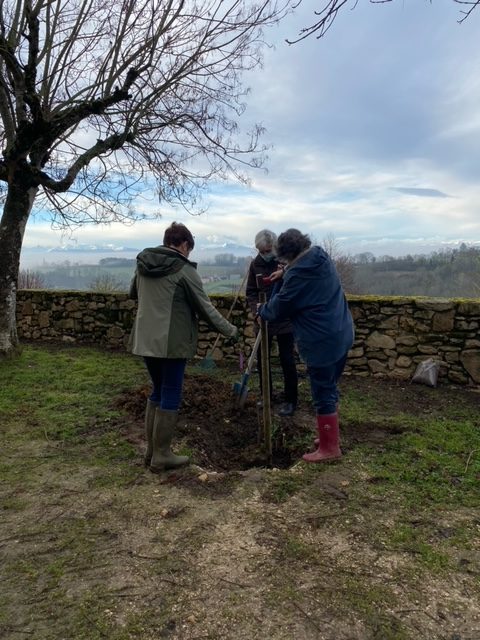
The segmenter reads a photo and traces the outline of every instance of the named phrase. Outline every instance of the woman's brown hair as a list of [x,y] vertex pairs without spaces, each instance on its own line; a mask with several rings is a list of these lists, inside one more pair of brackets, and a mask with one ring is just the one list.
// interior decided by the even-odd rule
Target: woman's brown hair
[[165,246],[179,247],[185,240],[188,244],[191,251],[193,249],[195,244],[193,235],[183,223],[172,222],[172,224],[165,230],[163,242]]

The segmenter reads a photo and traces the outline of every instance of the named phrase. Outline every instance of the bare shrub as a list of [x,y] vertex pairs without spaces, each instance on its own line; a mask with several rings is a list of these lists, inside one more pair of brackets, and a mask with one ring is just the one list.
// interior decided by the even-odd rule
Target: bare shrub
[[20,270],[17,285],[17,289],[41,289],[45,288],[45,280],[44,276],[40,272],[32,270],[27,269],[25,270]]
[[99,275],[91,282],[89,286],[89,290],[100,293],[112,293],[125,292],[127,288],[124,283],[113,275],[109,273],[104,273]]

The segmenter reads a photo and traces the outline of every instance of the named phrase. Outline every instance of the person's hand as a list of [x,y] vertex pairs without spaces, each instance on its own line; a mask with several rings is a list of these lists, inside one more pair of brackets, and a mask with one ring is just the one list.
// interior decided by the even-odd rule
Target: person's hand
[[262,320],[261,316],[260,315],[260,311],[263,306],[263,303],[257,303],[257,312],[256,310],[255,320],[259,326],[261,326]]
[[270,281],[271,282],[275,282],[283,278],[284,272],[284,268],[280,268],[275,271],[271,273],[269,277]]
[[228,346],[232,346],[236,345],[239,341],[240,337],[239,332],[237,327],[235,327],[236,330],[234,334],[226,338],[225,343]]

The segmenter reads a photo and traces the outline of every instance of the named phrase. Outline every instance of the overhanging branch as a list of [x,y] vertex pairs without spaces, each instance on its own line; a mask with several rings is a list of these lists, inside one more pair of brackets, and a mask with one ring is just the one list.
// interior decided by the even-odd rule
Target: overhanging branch
[[91,115],[101,115],[111,106],[131,98],[129,90],[139,75],[139,70],[132,68],[127,73],[126,78],[121,88],[116,88],[113,93],[103,98],[91,100],[65,110],[56,113],[52,119],[52,125],[55,138],[61,137],[64,132],[74,127],[80,122]]
[[58,193],[67,191],[72,185],[81,170],[87,166],[92,160],[105,154],[119,149],[127,142],[133,142],[133,134],[127,131],[120,134],[115,134],[103,140],[98,140],[96,144],[79,156],[67,172],[64,178],[60,180],[56,180],[52,178],[44,171],[32,169],[33,174],[38,184],[51,191]]

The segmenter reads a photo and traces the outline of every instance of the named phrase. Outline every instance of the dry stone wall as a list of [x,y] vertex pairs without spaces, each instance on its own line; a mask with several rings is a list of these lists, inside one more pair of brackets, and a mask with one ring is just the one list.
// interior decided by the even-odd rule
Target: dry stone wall
[[480,300],[461,300],[395,297],[382,298],[362,296],[349,298],[349,305],[355,322],[356,341],[349,355],[347,371],[361,375],[374,375],[394,377],[406,380],[411,378],[419,362],[432,357],[440,363],[439,380],[464,385],[480,385]]
[[[460,300],[394,297],[351,296],[348,301],[355,321],[356,339],[348,358],[346,374],[384,376],[407,380],[411,378],[419,362],[432,357],[440,362],[440,382],[480,387],[480,300]],[[60,341],[82,344],[98,344],[107,348],[126,348],[137,304],[125,294],[104,294],[89,292],[22,290],[17,295],[17,323],[20,340]],[[218,342],[213,354],[214,359],[238,359],[239,350],[247,357],[254,342],[253,319],[243,298],[239,298],[231,313],[230,319],[240,328],[241,339],[235,347]],[[216,336],[205,324],[200,327],[198,357],[204,357],[212,349]],[[232,303],[232,296],[212,296],[212,301],[224,316],[228,314]]]

